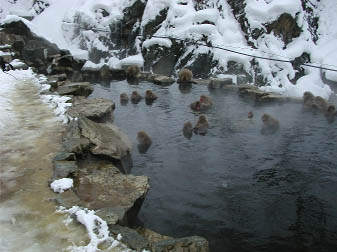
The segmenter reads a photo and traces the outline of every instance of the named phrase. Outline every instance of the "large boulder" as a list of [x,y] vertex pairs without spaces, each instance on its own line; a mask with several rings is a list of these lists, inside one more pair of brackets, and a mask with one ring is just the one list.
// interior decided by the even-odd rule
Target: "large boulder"
[[66,95],[83,96],[87,97],[88,96],[92,93],[94,89],[93,88],[89,82],[78,82],[76,83],[68,83],[57,87],[56,92],[60,95]]
[[173,239],[168,239],[156,242],[152,244],[151,249],[152,252],[174,252],[178,251],[191,252],[209,252],[209,247],[208,242],[205,238],[198,236],[190,236],[192,237],[188,237]]
[[113,161],[119,166],[122,172],[128,173],[132,166],[131,151],[132,144],[128,138],[117,126],[110,124],[103,124],[97,123],[80,115],[77,119],[71,121],[66,132],[65,131],[63,146],[65,152],[76,153],[77,156],[84,159],[88,153],[95,156]]
[[75,188],[76,194],[81,201],[81,205],[90,209],[97,210],[97,214],[109,222],[107,224],[114,224],[118,223],[122,225],[129,225],[135,221],[144,199],[149,189],[149,179],[145,176],[124,175],[115,166],[106,162],[102,161],[100,162],[81,162],[79,165],[79,169],[75,179]]
[[73,118],[77,117],[81,115],[89,119],[98,123],[113,121],[113,112],[115,108],[115,104],[109,100],[102,98],[87,99],[82,97],[77,97],[79,98],[75,98],[73,102],[71,107],[67,110],[67,114]]
[[46,74],[48,65],[47,62],[47,58],[54,55],[60,54],[60,50],[56,44],[52,43],[45,39],[39,36],[32,32],[26,23],[21,19],[17,19],[19,20],[8,23],[5,23],[0,26],[1,29],[0,34],[2,43],[11,45],[14,52],[30,66],[33,66],[41,72]]

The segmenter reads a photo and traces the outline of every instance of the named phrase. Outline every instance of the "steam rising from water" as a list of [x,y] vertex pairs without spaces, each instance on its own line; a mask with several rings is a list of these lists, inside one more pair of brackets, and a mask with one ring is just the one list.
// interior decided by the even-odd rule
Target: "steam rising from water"
[[[114,82],[106,86],[97,85],[92,96],[111,99],[116,103],[115,122],[130,138],[136,147],[136,135],[139,130],[145,130],[152,138],[152,145],[146,154],[139,154],[135,147],[132,154],[134,166],[131,172],[137,175],[149,175],[151,189],[146,197],[139,216],[146,226],[162,234],[179,237],[197,234],[206,237],[210,242],[211,251],[316,251],[320,249],[334,252],[337,245],[337,222],[335,193],[337,189],[337,162],[335,155],[337,148],[337,123],[329,124],[321,114],[303,113],[301,104],[271,104],[264,106],[254,104],[247,99],[241,99],[235,93],[221,92],[209,93],[206,86],[194,85],[190,92],[182,93],[175,84],[166,88],[148,83],[132,86],[124,82]],[[189,104],[198,99],[201,94],[208,94],[213,100],[215,108],[206,113],[211,127],[206,136],[193,135],[191,140],[185,139],[181,132],[185,121],[196,122],[199,115],[192,112],[189,108]],[[135,105],[119,106],[119,94],[126,91],[129,95],[134,89],[143,95],[146,89],[152,89],[159,97],[150,107],[143,101]],[[280,132],[271,136],[260,136],[261,117],[266,112],[280,120]],[[249,111],[254,111],[254,117],[251,121],[246,117]]]

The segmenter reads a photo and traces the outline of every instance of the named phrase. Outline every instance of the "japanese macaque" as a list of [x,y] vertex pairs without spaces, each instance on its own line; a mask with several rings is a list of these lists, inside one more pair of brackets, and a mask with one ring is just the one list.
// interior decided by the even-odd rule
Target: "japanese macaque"
[[139,66],[135,65],[133,65],[128,67],[126,73],[126,77],[128,82],[134,84],[138,83],[139,79],[138,79],[140,76],[140,70]]
[[133,91],[131,95],[131,99],[130,97],[132,103],[135,104],[136,104],[143,98],[137,91]]
[[327,111],[328,107],[328,104],[326,100],[319,96],[316,96],[314,99],[313,108],[321,112],[323,112]]
[[213,103],[211,99],[209,99],[211,98],[205,95],[201,95],[200,98],[200,102],[205,104],[207,106],[212,107],[213,105]]
[[120,102],[122,106],[123,104],[123,106],[127,104],[129,100],[129,98],[127,94],[128,93],[121,93],[120,96]]
[[213,103],[209,97],[205,95],[201,95],[199,101],[196,101],[191,104],[190,103],[190,108],[195,111],[205,112],[213,106]]
[[187,122],[185,122],[182,130],[183,132],[184,137],[188,139],[191,139],[193,134],[193,127],[191,122],[189,121]]
[[261,118],[261,119],[263,123],[261,131],[262,136],[263,135],[270,135],[275,133],[279,130],[280,126],[279,125],[279,121],[268,114],[263,114]]
[[139,131],[137,134],[137,138],[138,144],[137,146],[139,153],[143,154],[146,153],[150,146],[151,146],[152,142],[151,138],[148,135],[145,131]]
[[200,115],[198,120],[196,124],[193,129],[193,132],[196,134],[202,135],[206,135],[207,131],[208,131],[209,125],[208,121],[205,115]]
[[180,71],[178,74],[178,81],[176,81],[180,84],[190,84],[192,81],[193,76],[192,72],[188,69],[185,68],[181,70]]
[[304,91],[303,98],[303,108],[309,110],[311,110],[313,108],[314,100],[315,97],[314,96],[311,92],[307,91],[305,93]]
[[5,72],[10,70],[14,70],[14,67],[9,63],[5,61],[3,57],[0,56],[0,67],[4,73]]
[[326,117],[328,122],[331,123],[333,123],[335,121],[337,112],[336,111],[335,106],[333,105],[329,105],[326,112],[325,113],[325,117]]
[[251,112],[248,112],[248,118],[251,119],[255,116],[254,115],[253,112],[249,111]]
[[157,95],[150,90],[146,90],[145,94],[145,98],[146,104],[151,105],[149,104],[153,104],[151,103],[158,98]]

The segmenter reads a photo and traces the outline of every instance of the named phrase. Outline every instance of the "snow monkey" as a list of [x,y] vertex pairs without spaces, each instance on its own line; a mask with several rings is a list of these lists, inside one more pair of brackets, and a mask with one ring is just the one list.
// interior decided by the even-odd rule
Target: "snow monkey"
[[131,95],[131,99],[130,97],[132,103],[135,104],[136,104],[143,98],[137,91],[133,91]]
[[323,112],[327,111],[328,107],[328,105],[327,101],[320,96],[316,96],[314,99],[313,108],[318,110],[319,111]]
[[248,118],[250,119],[254,117],[254,115],[252,111],[251,111],[249,112],[248,113]]
[[263,114],[261,118],[261,119],[263,123],[261,131],[262,136],[263,135],[270,135],[276,133],[279,129],[279,121],[268,114]]
[[146,90],[145,95],[145,100],[147,104],[152,104],[152,102],[158,98],[157,95],[150,90]]
[[306,109],[311,109],[313,108],[314,100],[315,97],[314,96],[311,92],[307,91],[305,93],[304,91],[303,98],[303,108]]
[[193,127],[191,122],[189,121],[187,122],[185,122],[182,130],[183,132],[184,137],[188,139],[191,139],[193,134]]
[[192,82],[193,75],[191,71],[188,69],[185,68],[181,70],[180,71],[178,74],[178,81],[176,81],[180,84],[187,84]]
[[128,102],[129,101],[129,97],[128,97],[127,93],[123,92],[125,93],[121,93],[120,96],[120,101],[121,105],[126,105]]
[[205,112],[213,106],[213,103],[209,97],[205,95],[201,95],[199,100],[194,102],[191,105],[190,103],[190,108],[195,111]]
[[329,105],[326,112],[325,113],[325,117],[326,117],[328,122],[331,123],[333,123],[335,121],[336,115],[337,113],[334,105]]
[[207,119],[205,115],[200,115],[198,120],[196,124],[193,129],[194,133],[197,134],[202,135],[206,135],[207,131],[209,127],[209,124]]
[[145,131],[139,131],[137,134],[137,139],[138,143],[137,148],[138,146],[139,153],[143,154],[146,153],[150,146],[151,146],[152,142],[151,138],[148,135]]
[[126,77],[128,82],[134,83],[138,82],[138,79],[140,75],[140,69],[138,65],[131,65],[133,66],[129,66],[126,71]]
[[211,98],[205,95],[201,95],[200,98],[200,102],[205,104],[206,106],[210,108],[211,107],[213,106],[213,103],[211,99],[209,99]]

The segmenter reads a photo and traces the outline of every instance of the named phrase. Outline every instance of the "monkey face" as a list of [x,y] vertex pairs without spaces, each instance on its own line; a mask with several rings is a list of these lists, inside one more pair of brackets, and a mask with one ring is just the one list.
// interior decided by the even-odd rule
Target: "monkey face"
[[265,123],[270,120],[270,116],[267,114],[263,114],[263,116],[261,118],[263,123]]

